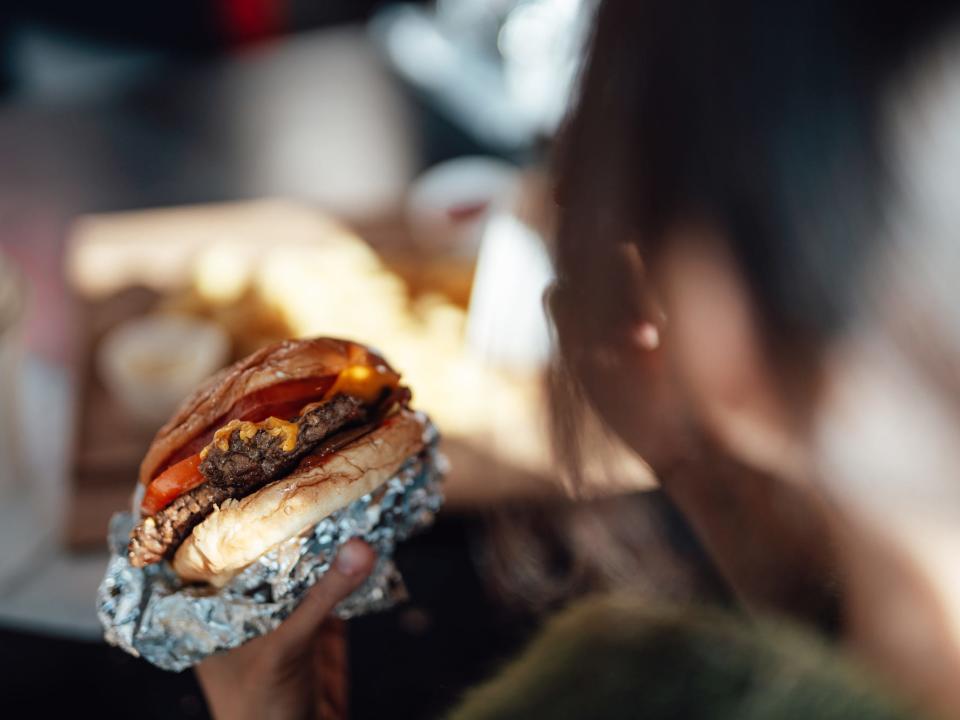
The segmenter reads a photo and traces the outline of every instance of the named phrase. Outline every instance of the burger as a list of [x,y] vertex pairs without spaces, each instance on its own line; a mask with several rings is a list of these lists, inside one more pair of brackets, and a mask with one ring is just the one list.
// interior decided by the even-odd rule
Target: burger
[[135,504],[140,516],[129,536],[127,559],[135,569],[166,561],[184,583],[205,583],[219,588],[271,549],[313,528],[326,517],[368,494],[375,493],[411,459],[425,453],[427,418],[409,407],[411,392],[400,383],[400,375],[375,351],[350,341],[327,338],[285,341],[265,348],[218,373],[186,399],[170,421],[158,431],[141,464]]

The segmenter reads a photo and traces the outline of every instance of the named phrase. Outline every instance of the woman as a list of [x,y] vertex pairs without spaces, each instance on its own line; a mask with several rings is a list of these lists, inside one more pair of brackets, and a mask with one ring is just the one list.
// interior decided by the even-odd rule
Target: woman
[[[954,309],[960,216],[960,144],[955,139],[960,77],[960,13],[948,2],[887,6],[875,2],[812,0],[798,3],[605,0],[601,5],[578,104],[566,127],[559,153],[557,284],[549,300],[560,340],[555,388],[558,446],[575,472],[579,416],[592,412],[650,463],[738,599],[754,613],[785,612],[823,627],[836,625],[860,662],[890,681],[882,691],[835,653],[799,631],[672,609],[660,613],[623,598],[590,604],[558,620],[518,663],[469,698],[459,717],[909,717],[917,707],[949,718],[960,714],[960,576],[954,560],[960,547],[960,455],[956,363],[960,337]],[[309,690],[301,674],[305,635],[360,579],[371,560],[362,545],[344,548],[342,570],[331,574],[279,632],[200,666],[200,678],[217,716],[241,717],[226,689],[246,672],[258,679],[241,701],[259,717],[303,713]]]

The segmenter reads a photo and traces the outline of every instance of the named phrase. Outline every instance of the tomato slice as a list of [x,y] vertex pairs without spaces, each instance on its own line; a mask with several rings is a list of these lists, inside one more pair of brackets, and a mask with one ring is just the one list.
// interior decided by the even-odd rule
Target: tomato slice
[[236,418],[254,422],[258,422],[271,416],[286,419],[297,415],[302,407],[309,403],[322,400],[337,378],[337,374],[323,377],[289,381],[277,384],[261,390],[253,392],[237,401],[227,414],[230,419]]
[[211,424],[210,428],[175,452],[160,468],[160,473],[148,484],[141,507],[145,515],[153,515],[165,507],[177,497],[203,483],[205,479],[199,471],[200,451],[212,441],[215,431],[225,424],[227,418],[258,422],[272,416],[284,419],[295,417],[304,406],[323,399],[336,380],[336,375],[288,381],[251,393],[237,401],[224,416]]
[[283,382],[258,391],[253,392],[237,401],[225,414],[212,423],[209,428],[170,456],[158,469],[160,474],[181,461],[198,453],[212,441],[214,433],[230,419],[236,419],[254,422],[258,422],[272,416],[284,419],[294,418],[305,405],[322,400],[337,379],[337,375],[324,376]]
[[201,459],[198,453],[172,465],[150,482],[147,488],[141,504],[141,508],[144,515],[154,515],[172,502],[175,498],[204,483],[205,479],[199,470]]

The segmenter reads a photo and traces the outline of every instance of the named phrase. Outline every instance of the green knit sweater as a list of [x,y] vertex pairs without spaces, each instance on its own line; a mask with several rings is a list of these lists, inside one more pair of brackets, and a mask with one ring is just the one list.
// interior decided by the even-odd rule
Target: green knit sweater
[[499,676],[468,694],[461,707],[452,713],[451,720],[580,720],[584,719],[703,720],[902,720],[918,716],[889,698],[873,681],[823,640],[786,623],[752,620],[721,611],[698,608],[654,608],[629,596],[592,599],[557,616],[521,657],[509,664]]

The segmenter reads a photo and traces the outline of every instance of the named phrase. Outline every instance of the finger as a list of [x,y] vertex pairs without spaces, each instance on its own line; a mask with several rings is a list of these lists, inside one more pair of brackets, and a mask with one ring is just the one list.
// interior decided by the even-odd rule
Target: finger
[[315,698],[317,705],[316,717],[326,720],[344,720],[349,716],[348,709],[349,675],[347,653],[347,642],[345,621],[330,617],[321,624],[313,648],[313,665],[316,679]]
[[309,640],[312,634],[340,601],[344,599],[363,582],[372,570],[376,558],[371,546],[355,538],[342,546],[330,568],[318,581],[287,620],[273,633],[274,641],[279,645],[287,644],[298,645]]

